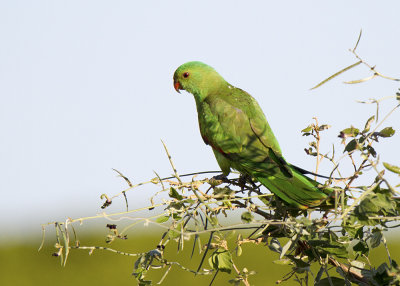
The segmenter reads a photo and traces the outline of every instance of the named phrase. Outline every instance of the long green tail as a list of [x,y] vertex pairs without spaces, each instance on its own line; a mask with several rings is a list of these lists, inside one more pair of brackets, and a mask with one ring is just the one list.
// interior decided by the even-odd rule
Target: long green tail
[[332,203],[328,200],[329,196],[333,191],[332,189],[318,187],[319,183],[301,174],[296,170],[292,170],[293,177],[289,179],[284,176],[267,176],[258,172],[254,177],[267,188],[281,199],[290,205],[297,208],[302,209],[317,207],[323,204],[325,208]]

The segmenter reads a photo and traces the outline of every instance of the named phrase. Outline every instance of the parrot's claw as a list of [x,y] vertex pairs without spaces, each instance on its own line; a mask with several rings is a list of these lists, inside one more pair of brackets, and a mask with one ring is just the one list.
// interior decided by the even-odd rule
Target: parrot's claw
[[223,175],[225,174],[222,174],[214,176],[211,178],[214,180],[219,180],[224,182],[228,182],[229,181],[227,177],[228,176]]

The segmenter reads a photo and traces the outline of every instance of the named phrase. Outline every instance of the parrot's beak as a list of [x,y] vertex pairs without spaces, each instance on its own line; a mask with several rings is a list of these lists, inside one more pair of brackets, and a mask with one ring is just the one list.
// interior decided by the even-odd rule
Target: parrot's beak
[[179,82],[180,81],[174,81],[174,87],[177,92],[180,93],[181,86]]

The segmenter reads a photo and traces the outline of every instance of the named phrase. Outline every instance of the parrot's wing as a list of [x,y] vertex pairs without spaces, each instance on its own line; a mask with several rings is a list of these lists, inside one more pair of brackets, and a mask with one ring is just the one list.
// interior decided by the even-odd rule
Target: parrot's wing
[[292,177],[292,172],[289,166],[283,157],[278,143],[260,108],[254,98],[244,91],[240,89],[234,88],[228,94],[215,96],[209,95],[207,99],[210,110],[214,117],[213,128],[219,132],[213,132],[213,136],[209,136],[205,139],[211,146],[233,162],[233,166],[240,171],[240,166],[247,169],[261,172],[270,171],[271,176],[280,170],[286,177]]

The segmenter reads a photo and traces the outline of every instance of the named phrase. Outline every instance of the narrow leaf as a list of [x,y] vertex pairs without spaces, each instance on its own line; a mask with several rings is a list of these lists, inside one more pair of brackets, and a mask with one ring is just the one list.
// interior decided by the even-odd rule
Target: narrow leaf
[[395,173],[400,174],[400,167],[394,165],[388,164],[390,163],[383,162],[384,167],[388,170]]
[[355,84],[364,82],[372,79],[376,77],[377,75],[378,74],[373,74],[373,75],[362,79],[350,81],[346,81],[343,83],[348,84]]
[[364,128],[363,133],[365,133],[369,131],[372,123],[374,121],[375,117],[374,115],[370,117],[367,121]]
[[317,88],[334,78],[341,74],[362,63],[361,59],[360,61],[357,62],[343,69],[329,77],[318,84],[312,88],[310,89],[312,90]]

